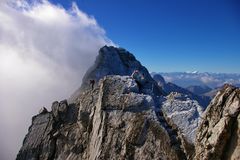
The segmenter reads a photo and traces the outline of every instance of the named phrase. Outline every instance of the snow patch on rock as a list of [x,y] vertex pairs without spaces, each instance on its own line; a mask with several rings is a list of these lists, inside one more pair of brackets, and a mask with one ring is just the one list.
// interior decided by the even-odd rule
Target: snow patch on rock
[[181,94],[176,92],[173,92],[163,100],[162,105],[162,109],[168,118],[172,119],[173,121],[179,128],[182,132],[186,139],[189,143],[194,143],[196,132],[196,130],[200,122],[200,116],[203,112],[203,107],[201,107],[197,101],[193,100],[192,100],[186,95]]

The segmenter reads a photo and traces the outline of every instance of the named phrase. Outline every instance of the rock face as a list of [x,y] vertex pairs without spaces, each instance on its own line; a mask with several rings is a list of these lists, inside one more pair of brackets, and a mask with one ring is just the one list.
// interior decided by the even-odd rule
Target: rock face
[[240,159],[240,113],[239,115],[240,109],[240,89],[234,87],[229,85],[225,85],[225,86],[222,90],[218,92],[216,96],[208,107],[203,116],[202,122],[198,130],[196,140],[196,154],[195,158],[200,160],[205,159],[228,159],[235,160]]
[[40,113],[32,118],[32,124],[29,129],[27,134],[23,142],[23,145],[17,156],[17,159],[24,160],[43,160],[54,159],[55,155],[57,154],[56,151],[56,146],[58,145],[60,137],[64,138],[64,135],[62,135],[62,131],[72,124],[76,123],[77,121],[77,109],[74,104],[68,105],[66,100],[59,102],[56,101],[52,103],[52,112],[49,112],[45,111]]
[[[83,81],[82,87],[72,100],[70,104],[66,100],[59,102],[53,102],[52,107],[52,111],[42,112],[38,115],[34,116],[29,131],[24,140],[23,145],[17,156],[17,160],[50,160],[54,159],[59,160],[75,160],[84,159],[88,160],[103,159],[164,159],[178,160],[187,159],[188,155],[188,151],[185,145],[184,139],[176,126],[167,121],[159,105],[159,99],[162,95],[159,87],[144,67],[137,61],[133,55],[124,50],[111,47],[103,47],[100,51],[100,56],[98,57],[94,67],[88,72]],[[144,75],[146,83],[140,85],[137,81],[128,75],[137,68]],[[94,78],[98,82],[92,90],[87,81]],[[108,65],[115,64],[114,60],[118,60],[120,69],[114,68],[112,72]],[[108,56],[112,57],[110,64],[108,58],[104,60]]]
[[54,147],[55,141],[54,139],[50,140],[51,138],[49,134],[53,128],[53,117],[51,113],[43,113],[45,114],[40,114],[32,118],[32,124],[24,140],[23,145],[17,157],[17,159],[23,159],[25,160],[30,159],[34,160],[41,159],[52,159],[50,158],[54,156]]
[[[108,76],[99,82],[99,86],[92,91],[88,90],[82,93],[76,103],[76,106],[78,115],[75,121],[68,121],[69,106],[64,102],[54,102],[52,106],[53,112],[40,114],[33,118],[33,122],[25,139],[17,158],[18,160],[33,159],[62,159],[74,160],[81,159],[149,159],[187,159],[180,142],[177,138],[177,134],[169,134],[170,126],[164,121],[159,121],[159,117],[163,119],[160,112],[155,112],[155,104],[152,96],[140,93],[136,83],[130,76]],[[64,112],[66,116],[61,116]]]
[[79,93],[90,88],[89,82],[90,80],[94,80],[97,82],[105,76],[110,75],[122,75],[122,76],[126,75],[130,76],[134,71],[134,70],[138,70],[144,76],[146,83],[147,84],[144,84],[142,88],[140,88],[141,92],[149,94],[150,92],[156,95],[158,95],[162,94],[162,93],[161,89],[153,79],[146,68],[138,61],[136,59],[131,53],[122,48],[118,48],[105,46],[99,50],[99,54],[96,59],[94,65],[90,68],[89,69],[83,78],[81,87],[71,96],[70,101],[73,101],[81,94]]
[[[233,87],[227,86],[216,96],[207,109],[197,133],[196,143],[193,144],[194,135],[199,122],[199,118],[202,110],[197,101],[191,99],[188,95],[177,93],[170,93],[166,98],[155,80],[153,80],[147,70],[137,61],[133,55],[123,49],[105,46],[101,48],[95,64],[87,73],[80,88],[69,100],[57,101],[53,102],[50,112],[43,108],[37,115],[32,118],[32,123],[24,140],[23,145],[17,156],[17,160],[99,160],[97,159],[130,160],[139,159],[170,160],[199,159],[239,159],[240,137],[239,138],[240,127],[239,104],[240,90]],[[128,76],[137,70],[141,73],[141,81],[135,78],[139,76]],[[93,79],[96,81],[93,89],[88,81]],[[165,83],[163,79],[158,79]]]
[[170,119],[178,126],[185,138],[188,143],[194,144],[196,132],[198,126],[200,122],[200,116],[202,113],[204,109],[203,107],[199,105],[197,101],[190,99],[189,96],[180,93],[174,92],[173,92],[163,99],[162,106],[162,110],[166,115],[169,119]]

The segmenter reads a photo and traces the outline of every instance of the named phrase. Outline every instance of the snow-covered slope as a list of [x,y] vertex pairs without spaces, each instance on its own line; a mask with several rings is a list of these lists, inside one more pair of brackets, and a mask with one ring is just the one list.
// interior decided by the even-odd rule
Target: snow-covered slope
[[180,93],[184,95],[187,95],[190,99],[195,100],[202,106],[205,108],[207,107],[210,102],[211,99],[208,97],[203,95],[199,95],[195,94],[184,88],[180,87],[175,84],[169,82],[167,83],[161,75],[157,74],[153,75],[153,78],[166,94],[168,95],[172,92],[175,92]]
[[200,116],[203,112],[203,108],[199,105],[197,101],[193,100],[192,100],[186,95],[175,92],[173,92],[165,98],[162,102],[162,110],[168,118],[170,118],[179,128],[182,132],[186,139],[189,143],[194,143],[195,136],[197,127],[198,127],[200,120]]

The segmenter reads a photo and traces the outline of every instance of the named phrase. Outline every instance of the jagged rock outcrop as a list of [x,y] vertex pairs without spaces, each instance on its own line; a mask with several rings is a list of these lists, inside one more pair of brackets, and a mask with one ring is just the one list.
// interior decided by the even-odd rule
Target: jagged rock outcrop
[[187,142],[193,145],[195,140],[196,132],[198,126],[200,122],[200,116],[202,113],[204,109],[203,107],[199,105],[197,101],[190,99],[188,95],[180,94],[182,93],[173,92],[170,94],[162,100],[162,110],[171,121],[178,126],[181,131]]
[[73,94],[69,100],[73,101],[79,96],[81,92],[90,88],[89,82],[90,80],[94,80],[97,82],[105,76],[110,75],[122,75],[122,76],[126,75],[130,76],[134,71],[134,70],[138,70],[143,76],[144,74],[145,81],[146,83],[140,88],[141,92],[148,94],[151,93],[155,95],[159,95],[163,94],[161,89],[153,79],[146,68],[138,61],[136,59],[133,54],[122,48],[120,48],[104,46],[99,50],[99,54],[97,57],[93,66],[89,68],[87,72],[83,78],[81,87]]
[[23,142],[23,146],[18,154],[17,159],[22,160],[28,160],[47,159],[52,159],[50,158],[54,156],[54,148],[55,140],[51,139],[51,135],[48,134],[53,130],[53,117],[51,113],[43,113],[45,114],[40,114],[32,118],[32,124],[28,131],[28,133],[25,138]]
[[[58,101],[53,102],[51,111],[47,111],[45,107],[37,115],[32,118],[32,124],[23,142],[23,145],[17,156],[17,160],[86,160],[111,159],[115,160],[127,159],[131,160],[138,159],[174,160],[195,159],[214,159],[239,159],[240,129],[239,103],[240,91],[232,86],[227,86],[215,97],[206,111],[200,126],[197,132],[196,143],[192,144],[196,128],[199,123],[199,118],[203,109],[199,106],[197,101],[194,100],[188,95],[177,93],[170,93],[166,98],[157,83],[152,79],[146,68],[141,65],[132,54],[123,49],[105,46],[101,48],[95,64],[87,73],[83,80],[82,85],[78,91],[68,100]],[[135,70],[139,70],[142,81],[138,81],[135,76],[130,76]],[[88,81],[93,79],[97,82],[93,89]],[[164,79],[160,79],[161,83],[165,83]]]
[[60,102],[55,101],[52,105],[52,111],[47,113],[47,109],[32,118],[32,124],[29,129],[27,134],[23,142],[23,145],[17,156],[17,159],[22,160],[43,160],[54,159],[54,158],[56,154],[56,147],[59,141],[59,137],[65,137],[61,134],[63,129],[65,129],[72,124],[76,123],[77,121],[77,109],[74,104],[68,104],[66,100],[64,100]]
[[78,113],[77,121],[68,121],[68,116],[60,118],[60,113],[66,113],[70,112],[62,106],[67,104],[63,103],[54,102],[52,107],[53,111],[48,113],[40,114],[33,118],[33,122],[25,139],[17,158],[18,160],[29,159],[66,159],[70,160],[85,159],[162,159],[186,159],[185,154],[177,137],[172,137],[167,130],[168,124],[162,123],[158,120],[161,116],[155,112],[155,104],[151,96],[140,93],[136,82],[130,76],[108,76],[100,81],[99,86],[92,91],[88,90],[82,93],[76,102]]
[[[188,155],[182,136],[177,127],[167,121],[159,105],[159,98],[162,96],[161,91],[157,84],[151,77],[145,68],[137,61],[133,55],[124,50],[111,47],[103,47],[100,51],[101,58],[98,57],[94,69],[91,69],[84,78],[82,87],[76,95],[71,100],[71,104],[67,101],[53,102],[51,112],[42,112],[34,117],[28,133],[25,138],[16,160],[50,160],[54,159],[59,160],[75,160],[84,159],[88,160],[101,159],[169,159],[173,160],[182,159],[187,159]],[[133,78],[129,76],[123,76],[130,73],[136,69],[143,74],[146,79],[146,83],[140,84]],[[121,64],[117,64],[122,69],[113,68],[109,68],[109,59],[103,59],[108,56],[113,57],[111,63],[116,64],[115,59],[121,60]],[[100,78],[94,80],[98,81],[93,90],[89,87],[88,80],[94,78]],[[94,75],[100,75],[97,77],[91,77]],[[117,73],[120,75],[111,75]]]
[[240,89],[234,87],[229,85],[225,85],[225,86],[222,90],[218,92],[216,96],[208,107],[204,114],[202,118],[202,122],[198,130],[196,140],[196,154],[195,159],[200,160],[217,159],[215,160],[226,159],[235,160],[240,159],[240,99]]

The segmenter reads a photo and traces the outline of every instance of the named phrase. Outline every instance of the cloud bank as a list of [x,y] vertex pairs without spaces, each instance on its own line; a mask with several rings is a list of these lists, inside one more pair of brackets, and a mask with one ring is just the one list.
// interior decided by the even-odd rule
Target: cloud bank
[[99,49],[103,45],[112,43],[106,36],[104,29],[99,26],[94,18],[81,11],[75,3],[67,10],[59,5],[52,4],[46,0],[39,1],[11,0],[2,0],[0,3],[0,108],[0,124],[1,128],[0,133],[0,159],[5,160],[15,159],[17,153],[24,137],[31,122],[31,117],[43,106],[49,107],[54,100],[61,100],[70,96],[76,88],[80,86],[83,75],[91,64],[92,65]]
[[218,73],[206,73],[208,72],[202,73],[198,72],[194,73],[182,72],[173,72],[171,73],[158,73],[160,74],[164,77],[167,82],[171,82],[183,87],[188,87],[192,85],[206,85],[212,88],[215,88],[220,87],[227,83],[230,84],[237,86],[239,86],[240,84],[240,74],[236,74]]

